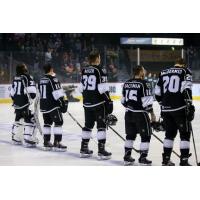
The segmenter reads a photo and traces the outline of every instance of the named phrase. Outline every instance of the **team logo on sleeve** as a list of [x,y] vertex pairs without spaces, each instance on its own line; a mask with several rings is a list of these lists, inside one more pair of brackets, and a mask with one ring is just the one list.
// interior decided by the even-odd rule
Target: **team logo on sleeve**
[[146,84],[147,88],[151,88],[151,84],[147,82]]

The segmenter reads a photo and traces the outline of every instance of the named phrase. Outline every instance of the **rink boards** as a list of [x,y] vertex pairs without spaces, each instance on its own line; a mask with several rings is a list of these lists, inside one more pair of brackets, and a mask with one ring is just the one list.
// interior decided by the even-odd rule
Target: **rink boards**
[[[3,84],[1,85],[0,86],[0,103],[11,103],[10,92],[11,85],[9,84]],[[114,100],[120,99],[121,97],[122,87],[123,83],[108,83],[109,85],[111,97]],[[200,84],[198,83],[194,83],[193,86],[193,99],[196,100],[200,100]],[[81,99],[81,94],[78,90],[77,87],[73,93],[73,96],[77,98]],[[79,84],[78,83],[72,84],[74,83],[69,83],[67,84],[61,84],[64,86],[73,86],[78,87]]]

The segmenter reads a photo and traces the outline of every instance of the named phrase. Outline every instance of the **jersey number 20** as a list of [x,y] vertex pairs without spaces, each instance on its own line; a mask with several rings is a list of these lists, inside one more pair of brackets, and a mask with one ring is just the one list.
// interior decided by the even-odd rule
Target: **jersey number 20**
[[179,89],[180,79],[178,76],[174,75],[170,76],[172,77],[166,76],[164,76],[163,79],[164,84],[163,85],[164,93],[166,93],[168,91],[174,93],[178,92]]

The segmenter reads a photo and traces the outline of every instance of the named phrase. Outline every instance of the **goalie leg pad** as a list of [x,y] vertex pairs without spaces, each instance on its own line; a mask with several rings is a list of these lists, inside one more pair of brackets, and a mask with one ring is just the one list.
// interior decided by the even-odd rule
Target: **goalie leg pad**
[[36,147],[36,143],[37,145],[39,141],[38,140],[36,136],[36,131],[37,133],[36,126],[37,125],[29,123],[25,123],[24,139],[24,146],[27,147]]
[[12,129],[12,140],[13,144],[20,145],[22,144],[23,138],[24,127],[22,122],[18,121],[17,121],[13,124]]

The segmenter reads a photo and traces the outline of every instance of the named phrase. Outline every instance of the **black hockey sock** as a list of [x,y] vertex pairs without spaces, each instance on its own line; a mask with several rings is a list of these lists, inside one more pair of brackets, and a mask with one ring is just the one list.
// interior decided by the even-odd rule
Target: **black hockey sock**
[[189,156],[189,149],[180,149],[181,154],[181,158],[188,158]]
[[125,158],[127,155],[127,157],[131,156],[132,150],[132,148],[129,148],[125,147]]
[[140,154],[140,160],[142,158],[146,158],[148,154],[148,151],[141,151]]
[[106,139],[101,139],[103,140],[98,140],[98,150],[100,151],[105,150],[105,147]]
[[57,134],[55,135],[54,136],[54,143],[59,142],[61,142],[62,138],[62,134]]
[[88,149],[88,144],[90,140],[91,139],[82,139],[81,146],[81,150]]
[[51,138],[51,135],[49,134],[44,134],[43,138],[45,143],[49,142]]
[[98,140],[98,143],[101,144],[105,144],[106,143],[106,139],[101,139],[103,140]]
[[170,158],[171,157],[172,149],[173,148],[168,148],[164,147],[164,151],[163,155]]

